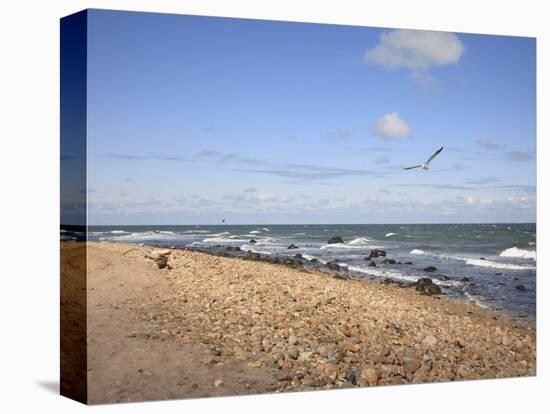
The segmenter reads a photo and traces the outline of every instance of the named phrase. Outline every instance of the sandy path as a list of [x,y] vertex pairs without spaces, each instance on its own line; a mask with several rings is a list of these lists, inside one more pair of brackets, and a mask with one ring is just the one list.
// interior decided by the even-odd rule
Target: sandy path
[[[273,377],[268,370],[249,367],[244,362],[210,365],[211,355],[198,345],[180,343],[173,338],[149,338],[150,322],[136,319],[135,312],[156,313],[163,304],[163,298],[171,293],[173,289],[166,275],[167,270],[159,270],[153,262],[124,256],[117,250],[93,243],[88,249],[88,377],[89,403],[100,403],[224,395],[267,392],[274,389]],[[213,385],[219,379],[223,379],[223,385]]]

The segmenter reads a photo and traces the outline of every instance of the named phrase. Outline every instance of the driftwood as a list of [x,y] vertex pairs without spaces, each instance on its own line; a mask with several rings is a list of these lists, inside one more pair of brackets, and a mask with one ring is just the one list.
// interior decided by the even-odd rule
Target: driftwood
[[142,248],[133,248],[123,253],[125,255],[132,251],[137,251],[144,255],[144,257],[153,260],[158,266],[160,270],[168,266],[168,256],[171,252],[170,250],[152,251],[147,250]]

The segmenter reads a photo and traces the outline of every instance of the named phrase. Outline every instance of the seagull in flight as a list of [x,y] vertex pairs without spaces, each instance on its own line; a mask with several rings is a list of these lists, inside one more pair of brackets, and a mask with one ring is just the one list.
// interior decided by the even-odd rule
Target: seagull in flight
[[440,153],[442,152],[443,148],[442,146],[440,149],[439,149],[429,157],[427,161],[426,161],[422,164],[416,165],[409,167],[404,168],[404,170],[409,170],[417,168],[420,168],[424,170],[429,170],[429,165],[432,160]]

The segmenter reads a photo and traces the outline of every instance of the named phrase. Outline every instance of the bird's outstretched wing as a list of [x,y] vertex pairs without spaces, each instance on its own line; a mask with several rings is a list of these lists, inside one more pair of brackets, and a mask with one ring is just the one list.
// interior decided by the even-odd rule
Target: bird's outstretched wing
[[417,168],[421,168],[423,166],[421,165],[417,165],[413,166],[404,168],[404,170],[409,170]]
[[428,160],[427,159],[426,164],[429,164],[443,149],[443,147],[441,147],[441,148],[437,150],[434,154],[432,154]]

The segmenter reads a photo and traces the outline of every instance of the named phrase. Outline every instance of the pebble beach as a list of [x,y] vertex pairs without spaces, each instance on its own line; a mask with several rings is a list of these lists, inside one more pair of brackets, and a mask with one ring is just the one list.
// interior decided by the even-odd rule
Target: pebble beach
[[[96,400],[101,402],[201,396],[308,390],[527,376],[536,375],[536,332],[530,324],[464,301],[439,295],[429,295],[407,287],[355,279],[347,275],[300,268],[294,265],[276,264],[186,250],[148,248],[149,252],[157,252],[168,259],[163,267],[134,245],[117,243],[89,243],[89,300],[90,373],[95,379],[89,383],[109,384],[108,376],[117,376],[117,370],[106,371],[103,367],[109,366],[109,346],[131,352],[137,341],[152,349],[184,350],[193,346],[194,363],[202,368],[189,371],[184,364],[176,373],[171,366],[154,365],[149,371],[139,367],[139,361],[123,361],[119,364],[138,364],[129,368],[129,375],[176,378],[184,373],[189,390],[178,389],[147,391],[147,381],[139,381],[133,386],[132,397],[110,388],[111,399],[101,396],[106,390],[98,391]],[[117,295],[116,291],[139,276],[144,275],[145,288]],[[116,324],[112,312],[124,315],[126,334],[121,338],[115,325],[111,331],[105,324]],[[251,372],[242,378],[234,378],[243,368]],[[93,319],[97,311],[104,315],[100,321]],[[115,335],[108,340],[102,342],[101,335]],[[109,298],[102,297],[100,291],[109,292]],[[110,277],[100,277],[107,270]],[[121,383],[112,377],[112,384]]]

